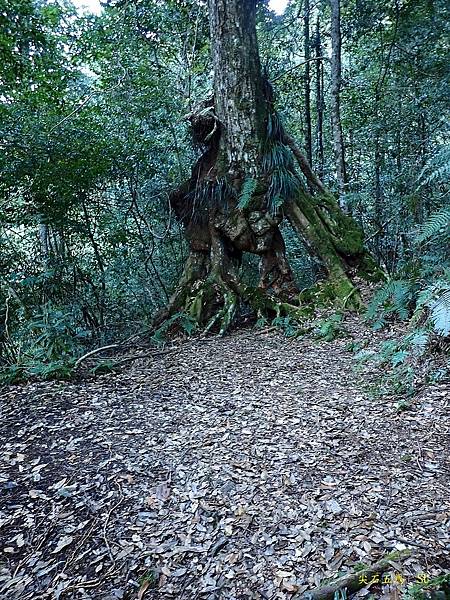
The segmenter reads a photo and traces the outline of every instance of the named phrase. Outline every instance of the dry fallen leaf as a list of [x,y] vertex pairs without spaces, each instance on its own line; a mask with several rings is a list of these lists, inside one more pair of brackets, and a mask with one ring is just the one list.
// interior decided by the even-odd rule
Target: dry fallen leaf
[[170,497],[170,489],[166,482],[163,482],[157,486],[155,490],[155,494],[156,498],[164,502]]
[[[9,431],[0,450],[0,490],[4,511],[0,511],[1,550],[16,577],[0,572],[0,595],[35,597],[55,579],[54,587],[81,589],[88,576],[100,584],[91,595],[123,600],[131,589],[144,600],[154,592],[162,598],[194,598],[199,592],[225,600],[253,597],[258,589],[263,597],[287,600],[295,591],[304,593],[340,573],[352,570],[358,561],[369,564],[407,539],[428,546],[401,566],[411,578],[423,571],[437,576],[450,557],[448,523],[450,508],[446,479],[442,474],[448,441],[442,430],[448,398],[440,389],[425,396],[400,417],[389,397],[375,404],[362,387],[343,339],[324,346],[305,337],[290,341],[276,334],[257,337],[234,333],[225,339],[210,338],[180,346],[172,356],[140,363],[120,374],[83,381],[32,383],[2,390],[2,423]],[[155,582],[139,586],[138,575],[143,568],[160,575]],[[32,479],[38,470],[41,476],[38,491]],[[430,468],[417,469],[416,455],[423,466],[431,461]],[[400,460],[405,454],[414,457],[411,461]],[[355,319],[355,330],[365,331]],[[26,459],[14,461],[19,452]],[[63,563],[64,579],[58,579]]]
[[73,540],[73,536],[65,536],[61,538],[60,539],[57,544],[53,551],[50,553],[54,554],[59,552],[64,548],[70,544],[71,544]]

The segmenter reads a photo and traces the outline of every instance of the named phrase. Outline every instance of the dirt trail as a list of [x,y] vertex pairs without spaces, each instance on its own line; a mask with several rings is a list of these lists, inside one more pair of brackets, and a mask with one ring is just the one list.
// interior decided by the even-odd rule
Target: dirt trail
[[[398,412],[391,398],[373,400],[366,391],[351,354],[345,350],[347,339],[319,343],[309,337],[289,341],[278,332],[255,336],[249,331],[180,346],[179,352],[128,368],[127,372],[74,383],[33,384],[2,390],[0,469],[0,599],[104,599],[137,598],[140,578],[146,573],[149,584],[143,599],[286,599],[360,563],[371,563],[390,550],[411,547],[415,555],[389,574],[403,590],[418,577],[439,575],[450,568],[450,529],[448,388],[434,388],[415,400],[410,411]],[[385,586],[383,593],[392,593],[393,586]],[[363,379],[378,377],[374,370]]]

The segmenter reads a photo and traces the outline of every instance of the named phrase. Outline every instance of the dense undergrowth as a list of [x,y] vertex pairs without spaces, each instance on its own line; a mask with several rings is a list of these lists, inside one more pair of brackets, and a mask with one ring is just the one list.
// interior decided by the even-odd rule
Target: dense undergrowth
[[[450,378],[450,238],[448,210],[444,208],[432,215],[418,230],[414,243],[416,248],[425,249],[420,259],[414,258],[408,261],[374,293],[364,314],[367,325],[377,331],[401,322],[405,323],[397,334],[382,343],[378,352],[364,348],[364,343],[354,339],[348,346],[359,364],[372,361],[389,367],[386,376],[377,384],[376,394],[412,395],[420,386]],[[28,316],[23,305],[16,315],[22,324],[10,335],[10,303],[15,299],[10,295],[7,299],[5,314],[5,335],[3,341],[3,363],[0,369],[0,383],[7,384],[34,378],[47,379],[63,379],[73,377],[77,359],[96,342],[107,342],[105,338],[95,339],[88,330],[78,326],[75,312],[64,312],[49,301],[40,307],[41,311]],[[343,311],[333,313],[321,296],[320,301],[327,316],[318,317],[315,313],[314,294],[310,308],[302,321],[289,316],[274,316],[272,320],[258,319],[255,327],[274,326],[280,329],[289,337],[312,333],[320,340],[331,341],[346,334]],[[198,324],[189,316],[180,311],[154,331],[147,323],[148,341],[156,346],[163,345],[174,330],[189,336],[198,333]],[[91,371],[94,375],[116,369],[115,360],[99,362]]]

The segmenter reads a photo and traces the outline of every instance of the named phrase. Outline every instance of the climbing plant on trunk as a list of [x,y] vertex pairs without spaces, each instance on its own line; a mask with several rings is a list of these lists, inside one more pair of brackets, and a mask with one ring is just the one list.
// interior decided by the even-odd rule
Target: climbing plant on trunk
[[[341,211],[334,198],[315,175],[293,139],[285,131],[275,107],[272,87],[261,69],[256,32],[256,0],[209,0],[209,15],[214,75],[214,94],[187,117],[191,124],[193,139],[204,151],[193,168],[191,178],[171,194],[171,205],[177,217],[184,225],[190,252],[180,281],[166,309],[157,316],[159,322],[179,311],[186,312],[202,326],[209,328],[219,321],[222,333],[227,328],[240,304],[249,304],[259,315],[288,314],[295,317],[301,317],[300,297],[286,254],[280,224],[286,218],[310,251],[322,261],[326,278],[322,285],[329,297],[342,305],[360,307],[360,295],[351,278],[358,272],[374,273],[375,267],[363,246],[362,233],[356,223]],[[260,257],[259,285],[251,288],[242,281],[239,268],[244,251]]]

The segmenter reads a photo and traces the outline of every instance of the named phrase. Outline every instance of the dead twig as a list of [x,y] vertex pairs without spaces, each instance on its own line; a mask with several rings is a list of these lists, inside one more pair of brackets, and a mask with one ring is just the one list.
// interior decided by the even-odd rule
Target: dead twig
[[74,365],[74,369],[78,368],[80,364],[88,358],[102,351],[112,349],[119,348],[123,346],[120,344],[111,344],[109,345],[94,349],[95,350],[90,351],[79,358],[77,360]]
[[414,541],[403,538],[397,538],[397,540],[405,544],[420,548],[426,550],[430,551],[430,547],[424,544]]
[[111,548],[107,538],[107,528],[110,518],[112,514],[120,505],[123,502],[124,498],[122,491],[119,485],[118,485],[120,497],[117,503],[110,509],[104,522],[103,529],[103,538],[110,558],[113,568],[115,564],[115,560],[111,550]]
[[290,68],[273,78],[271,78],[271,82],[275,82],[282,78],[293,71],[311,62],[316,61],[327,60],[327,57],[321,56],[317,57],[313,57]]
[[380,234],[383,233],[385,227],[391,222],[392,222],[396,215],[394,215],[382,224],[381,225],[377,230],[364,240],[365,245],[366,244]]
[[78,100],[78,105],[68,114],[64,117],[49,130],[47,134],[50,134],[61,126],[65,122],[80,111],[97,93],[107,93],[119,87],[122,83],[127,75],[127,71],[124,68],[124,73],[117,83],[109,88],[104,90],[96,89],[85,97]]

